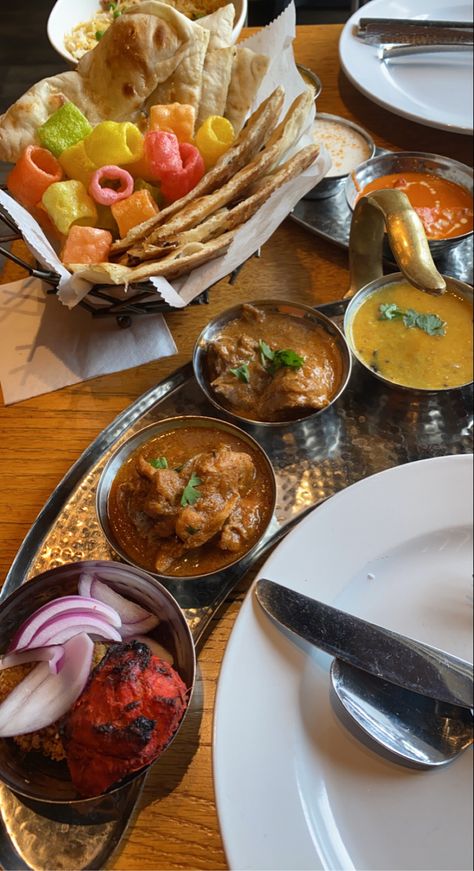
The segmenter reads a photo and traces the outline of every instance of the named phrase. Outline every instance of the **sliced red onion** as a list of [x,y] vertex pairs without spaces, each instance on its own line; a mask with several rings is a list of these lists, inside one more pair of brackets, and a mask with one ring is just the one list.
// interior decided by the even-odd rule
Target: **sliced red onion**
[[48,662],[40,662],[12,691],[0,705],[0,737],[9,737],[33,732],[52,724],[67,712],[82,692],[89,676],[94,646],[92,641],[85,633],[72,637],[64,646],[64,657],[63,666],[57,675],[50,673]]
[[28,647],[35,634],[41,629],[44,624],[57,616],[62,616],[67,613],[79,610],[95,616],[101,616],[105,622],[117,628],[121,626],[121,619],[118,613],[112,608],[94,598],[88,598],[81,596],[66,596],[68,597],[57,598],[47,603],[28,617],[16,632],[8,648],[9,651]]
[[87,573],[83,573],[79,580],[78,591],[81,596],[88,595],[109,606],[115,610],[120,616],[123,624],[132,624],[140,622],[150,617],[150,612],[145,609],[141,606],[118,593],[97,577],[93,577],[90,584],[89,579],[91,576]]
[[57,616],[46,624],[36,633],[28,644],[28,648],[33,648],[62,644],[74,636],[84,632],[106,639],[120,642],[122,638],[120,631],[113,627],[99,616],[81,611],[67,612],[61,616]]
[[53,674],[57,674],[60,669],[64,656],[64,647],[60,644],[54,644],[54,645],[35,648],[9,653],[0,658],[0,670],[31,662],[40,661],[45,661],[49,663],[49,669]]
[[129,639],[131,641],[137,641],[148,646],[154,655],[166,661],[172,665],[175,663],[171,653],[154,639],[144,635],[139,635]]
[[78,591],[79,595],[90,598],[91,596],[91,586],[94,579],[94,575],[85,571],[80,574],[78,585]]
[[140,621],[133,623],[123,623],[119,630],[121,635],[122,639],[128,639],[137,634],[145,634],[155,628],[160,623],[159,618],[151,614],[148,617]]

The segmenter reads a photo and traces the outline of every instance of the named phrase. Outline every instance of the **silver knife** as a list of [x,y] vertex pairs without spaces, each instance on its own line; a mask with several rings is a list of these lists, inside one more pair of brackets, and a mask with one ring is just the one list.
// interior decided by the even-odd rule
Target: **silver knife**
[[382,679],[425,696],[467,708],[473,708],[473,665],[448,653],[373,624],[266,579],[260,579],[256,585],[256,596],[261,606],[274,620],[322,650]]
[[361,18],[355,28],[355,35],[365,43],[378,45],[385,44],[403,44],[414,43],[419,45],[426,44],[446,44],[473,45],[473,22],[432,21],[434,20],[404,19]]

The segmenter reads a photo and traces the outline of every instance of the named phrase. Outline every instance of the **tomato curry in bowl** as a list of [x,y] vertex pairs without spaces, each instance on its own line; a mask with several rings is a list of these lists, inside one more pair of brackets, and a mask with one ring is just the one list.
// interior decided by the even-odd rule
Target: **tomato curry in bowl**
[[256,546],[266,531],[274,511],[276,492],[274,473],[266,454],[250,436],[229,423],[206,417],[184,416],[155,423],[138,432],[122,445],[110,459],[102,474],[97,491],[97,512],[105,535],[113,549],[125,561],[145,569],[159,578],[201,578],[233,565]]
[[345,338],[335,324],[319,312],[306,305],[269,300],[261,300],[253,303],[245,303],[227,310],[208,324],[196,343],[193,359],[195,375],[206,396],[219,409],[240,420],[261,426],[288,426],[328,409],[342,393],[350,377],[351,359]]

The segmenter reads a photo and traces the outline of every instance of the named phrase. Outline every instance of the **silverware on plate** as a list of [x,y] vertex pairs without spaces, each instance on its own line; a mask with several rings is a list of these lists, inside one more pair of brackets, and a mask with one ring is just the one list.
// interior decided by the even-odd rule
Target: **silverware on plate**
[[260,579],[256,586],[256,596],[261,606],[271,618],[306,641],[335,656],[331,666],[330,676],[332,687],[344,710],[368,736],[399,761],[423,768],[439,767],[451,761],[473,743],[473,686],[472,665],[450,654],[380,627],[265,579]]
[[387,44],[402,44],[433,45],[454,44],[468,46],[473,44],[473,22],[409,19],[381,18],[360,18],[355,28],[355,35],[368,44],[380,45]]

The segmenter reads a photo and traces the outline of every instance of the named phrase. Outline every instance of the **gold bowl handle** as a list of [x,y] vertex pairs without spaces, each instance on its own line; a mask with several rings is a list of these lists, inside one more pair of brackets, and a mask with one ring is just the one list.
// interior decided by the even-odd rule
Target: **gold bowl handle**
[[349,244],[350,288],[345,296],[350,297],[363,287],[383,275],[383,249],[384,233],[386,229],[391,249],[400,270],[409,282],[417,288],[431,294],[438,294],[446,292],[446,283],[434,264],[421,220],[411,205],[407,195],[399,190],[388,189],[373,192],[360,198],[355,205],[352,219]]

